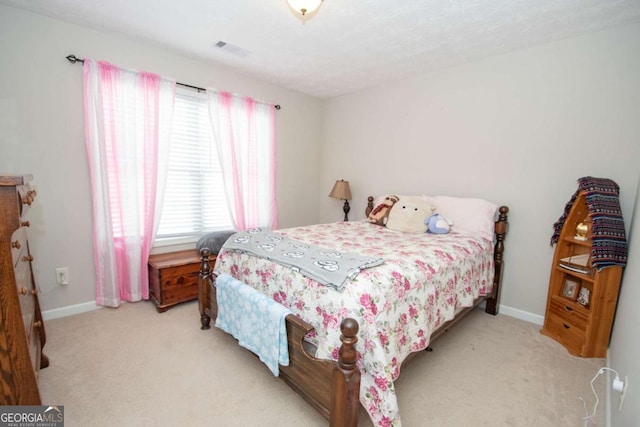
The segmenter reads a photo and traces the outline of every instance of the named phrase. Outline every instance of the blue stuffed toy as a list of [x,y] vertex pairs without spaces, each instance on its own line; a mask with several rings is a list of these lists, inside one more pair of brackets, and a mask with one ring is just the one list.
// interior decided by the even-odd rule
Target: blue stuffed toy
[[427,226],[427,232],[438,234],[445,234],[449,232],[450,228],[453,224],[450,220],[437,213],[427,218],[424,222]]

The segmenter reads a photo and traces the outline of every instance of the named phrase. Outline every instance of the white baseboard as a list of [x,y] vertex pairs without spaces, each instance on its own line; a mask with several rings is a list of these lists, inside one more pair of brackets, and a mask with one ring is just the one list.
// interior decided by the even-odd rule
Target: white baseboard
[[73,315],[91,311],[103,308],[97,305],[94,301],[73,305],[50,310],[42,311],[43,320],[47,321],[48,320],[65,317]]
[[540,325],[544,325],[544,316],[539,315],[510,307],[501,304],[499,307],[499,313],[513,317],[532,323]]

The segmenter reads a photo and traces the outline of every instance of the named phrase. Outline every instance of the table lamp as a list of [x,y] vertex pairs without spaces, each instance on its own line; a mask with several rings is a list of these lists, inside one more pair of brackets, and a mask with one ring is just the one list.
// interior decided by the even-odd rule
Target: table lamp
[[348,202],[352,197],[348,181],[341,180],[337,180],[334,185],[329,195],[329,197],[346,201],[345,202],[343,207],[344,215],[344,221],[348,221],[348,212],[350,211],[350,207]]

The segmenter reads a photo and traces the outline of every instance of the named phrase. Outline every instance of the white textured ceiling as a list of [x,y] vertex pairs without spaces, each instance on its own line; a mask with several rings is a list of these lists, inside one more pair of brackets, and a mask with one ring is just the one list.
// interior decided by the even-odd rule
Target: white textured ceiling
[[[640,0],[325,0],[313,18],[303,23],[295,17],[284,0],[0,0],[3,3],[105,31],[118,33],[178,50],[191,56],[227,65],[244,73],[275,84],[322,98],[326,98],[494,55],[543,43],[633,23],[640,22]],[[247,55],[238,55],[212,46],[220,40],[245,50]]]

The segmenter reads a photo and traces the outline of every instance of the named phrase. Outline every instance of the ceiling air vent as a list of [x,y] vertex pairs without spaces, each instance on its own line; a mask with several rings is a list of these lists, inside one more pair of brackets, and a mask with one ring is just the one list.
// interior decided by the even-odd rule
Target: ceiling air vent
[[228,43],[223,41],[217,41],[213,46],[230,54],[240,57],[244,57],[249,56],[250,52],[237,46]]

